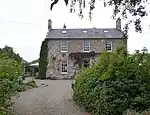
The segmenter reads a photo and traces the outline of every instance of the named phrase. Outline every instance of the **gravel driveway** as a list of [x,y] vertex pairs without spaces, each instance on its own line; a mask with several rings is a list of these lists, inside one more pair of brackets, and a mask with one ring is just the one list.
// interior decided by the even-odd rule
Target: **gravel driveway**
[[[37,84],[39,87],[40,88],[31,89],[31,90],[20,93],[20,95],[19,99],[14,99],[15,103],[13,106],[13,108],[16,114],[19,115],[89,115],[88,113],[81,111],[78,107],[74,105],[71,96],[71,85],[72,81],[70,80],[36,80]],[[49,85],[46,87],[41,86],[42,83],[47,84]]]

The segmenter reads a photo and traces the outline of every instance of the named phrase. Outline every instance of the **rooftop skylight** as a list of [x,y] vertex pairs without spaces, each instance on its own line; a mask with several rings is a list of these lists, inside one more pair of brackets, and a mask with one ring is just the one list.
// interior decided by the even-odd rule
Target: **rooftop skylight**
[[109,31],[105,30],[104,29],[104,33],[107,33]]
[[63,34],[67,33],[65,32],[67,31],[62,31]]
[[87,33],[87,31],[85,30],[83,30],[83,33]]

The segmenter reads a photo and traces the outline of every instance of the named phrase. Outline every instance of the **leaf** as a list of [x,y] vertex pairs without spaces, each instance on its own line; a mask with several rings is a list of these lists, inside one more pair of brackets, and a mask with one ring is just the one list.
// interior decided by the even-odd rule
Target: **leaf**
[[68,1],[70,0],[64,0],[66,4],[67,5],[68,5]]

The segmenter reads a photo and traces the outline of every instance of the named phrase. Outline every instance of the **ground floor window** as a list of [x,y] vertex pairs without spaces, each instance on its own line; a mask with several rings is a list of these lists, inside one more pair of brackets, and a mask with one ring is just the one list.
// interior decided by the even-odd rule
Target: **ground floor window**
[[86,68],[90,66],[90,61],[88,60],[84,60],[83,65],[84,68]]
[[112,41],[106,41],[105,44],[105,48],[108,52],[112,52]]
[[61,67],[61,74],[67,74],[68,72],[68,61],[66,60],[62,60]]

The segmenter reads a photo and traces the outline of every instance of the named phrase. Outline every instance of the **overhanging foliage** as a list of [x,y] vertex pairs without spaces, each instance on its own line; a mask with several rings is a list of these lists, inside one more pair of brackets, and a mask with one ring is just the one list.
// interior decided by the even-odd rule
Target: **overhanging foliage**
[[[142,32],[141,21],[141,17],[144,17],[148,15],[149,11],[148,12],[148,8],[150,5],[150,0],[101,0],[101,1],[104,5],[104,7],[108,6],[112,6],[114,7],[112,12],[113,14],[113,20],[118,14],[120,15],[124,18],[122,19],[127,19],[127,18],[132,16],[134,18],[130,20],[129,21],[125,26],[127,26],[132,23],[134,23],[136,32]],[[71,13],[76,11],[75,7],[77,2],[79,3],[79,13],[78,13],[81,18],[83,18],[83,10],[88,3],[89,5],[89,16],[91,20],[92,18],[92,12],[94,8],[95,10],[95,4],[96,0],[90,0],[90,2],[87,0],[70,0],[71,1],[70,7],[70,11]],[[51,5],[50,9],[52,10],[53,6],[58,3],[59,0],[54,0],[54,1]],[[65,0],[64,1],[67,6],[69,2],[69,0]],[[126,27],[125,28],[126,30]]]

